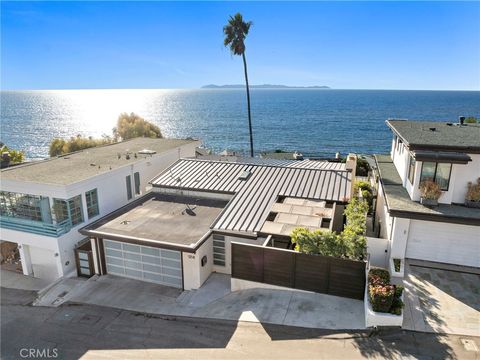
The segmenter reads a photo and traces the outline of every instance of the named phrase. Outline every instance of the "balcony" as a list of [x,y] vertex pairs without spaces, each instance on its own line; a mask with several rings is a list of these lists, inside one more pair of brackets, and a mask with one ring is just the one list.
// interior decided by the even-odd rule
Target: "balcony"
[[47,223],[40,221],[36,221],[11,217],[4,216],[0,216],[0,227],[2,228],[41,235],[46,236],[54,237],[58,237],[68,232],[72,227],[71,220],[69,219],[63,221],[58,223]]

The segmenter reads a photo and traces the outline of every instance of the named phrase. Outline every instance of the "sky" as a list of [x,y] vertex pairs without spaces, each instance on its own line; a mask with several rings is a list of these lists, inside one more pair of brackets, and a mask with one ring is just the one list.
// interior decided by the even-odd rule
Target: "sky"
[[1,1],[1,89],[173,88],[197,88],[207,84],[240,84],[244,82],[242,61],[223,46],[223,26],[230,15],[239,12],[254,23],[245,42],[250,84],[281,84],[301,86],[324,85],[339,89],[420,89],[443,90],[480,90],[480,2],[93,2],[9,2]]

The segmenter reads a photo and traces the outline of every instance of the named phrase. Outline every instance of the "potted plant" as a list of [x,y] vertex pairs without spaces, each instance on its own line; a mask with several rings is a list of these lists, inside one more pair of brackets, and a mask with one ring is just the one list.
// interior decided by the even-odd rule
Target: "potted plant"
[[435,182],[431,180],[428,180],[421,182],[420,186],[421,196],[421,204],[428,206],[438,206],[438,200],[442,193],[439,185]]
[[467,191],[465,199],[465,205],[468,207],[480,208],[480,177],[476,180],[476,184],[472,183],[473,182],[468,182],[467,187]]

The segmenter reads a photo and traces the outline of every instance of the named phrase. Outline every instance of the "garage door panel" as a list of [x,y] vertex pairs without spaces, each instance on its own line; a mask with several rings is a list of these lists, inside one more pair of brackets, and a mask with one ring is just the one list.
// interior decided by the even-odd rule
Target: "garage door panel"
[[128,244],[110,240],[104,240],[105,256],[108,273],[160,284],[182,288],[182,272],[181,253],[178,251],[154,248],[145,246]]
[[478,227],[472,226],[422,221],[412,221],[409,232],[409,238],[406,253],[406,258],[425,260],[437,262],[469,266],[480,267],[480,231]]

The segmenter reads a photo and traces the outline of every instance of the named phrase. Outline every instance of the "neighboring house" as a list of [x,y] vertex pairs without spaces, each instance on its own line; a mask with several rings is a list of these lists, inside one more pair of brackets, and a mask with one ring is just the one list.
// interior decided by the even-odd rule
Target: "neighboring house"
[[[451,264],[472,267],[480,267],[480,209],[464,207],[468,181],[475,182],[480,175],[480,124],[473,124],[394,120],[387,120],[386,123],[393,132],[392,146],[390,155],[377,155],[376,160],[379,176],[379,186],[376,210],[376,227],[382,237],[390,240],[389,259],[392,267],[392,259],[413,259],[425,262],[433,262],[433,266],[442,266],[442,264]],[[425,180],[432,180],[439,184],[442,191],[437,207],[427,207],[420,204],[420,183]],[[403,274],[403,265],[400,273]]]
[[166,168],[181,157],[194,156],[199,141],[167,139],[136,138],[128,141],[87,149],[55,158],[28,163],[1,171],[0,201],[1,229],[0,240],[18,244],[24,274],[51,280],[74,272],[76,263],[74,250],[85,237],[79,233],[78,229],[127,204],[144,195],[147,191],[148,181],[161,170]]
[[99,274],[112,274],[181,288],[186,290],[199,288],[212,272],[232,274],[232,242],[261,245],[271,240],[275,247],[287,247],[291,245],[289,239],[291,231],[298,226],[314,229],[323,228],[335,230],[343,230],[343,207],[351,197],[356,160],[356,156],[350,156],[347,164],[310,161],[273,162],[242,159],[234,162],[191,159],[181,159],[152,180],[153,192],[83,228],[79,231],[92,239],[92,254],[95,272]]

